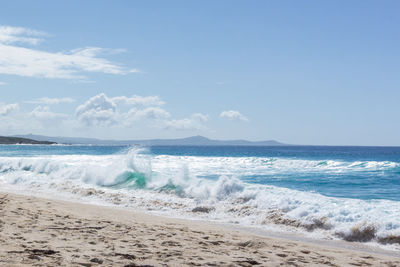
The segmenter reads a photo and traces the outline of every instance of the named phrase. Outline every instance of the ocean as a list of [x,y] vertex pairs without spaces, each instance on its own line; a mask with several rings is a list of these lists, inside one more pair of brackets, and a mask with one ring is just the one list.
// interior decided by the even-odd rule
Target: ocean
[[400,249],[400,147],[356,147],[300,146],[250,147],[240,146],[159,146],[149,147],[127,146],[31,145],[0,145],[0,190],[5,191],[105,205],[114,205],[123,208],[154,213],[165,216],[212,221],[260,229],[300,234],[314,238],[347,240],[374,244],[396,250]]

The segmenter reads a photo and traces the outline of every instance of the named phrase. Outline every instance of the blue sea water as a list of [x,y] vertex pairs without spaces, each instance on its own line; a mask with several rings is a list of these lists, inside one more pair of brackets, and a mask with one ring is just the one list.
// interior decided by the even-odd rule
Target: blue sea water
[[[0,188],[45,194],[72,196],[78,199],[88,199],[123,205],[127,207],[161,211],[166,215],[193,217],[264,227],[285,222],[277,219],[277,215],[299,221],[295,226],[309,232],[315,220],[323,220],[327,224],[317,231],[323,232],[322,236],[351,237],[354,227],[362,228],[373,225],[377,232],[373,240],[383,240],[388,236],[400,236],[400,147],[355,147],[299,146],[252,147],[244,146],[156,146],[152,147],[55,145],[46,146],[36,145],[0,145]],[[198,206],[213,206],[211,214],[194,214],[191,210]]]
[[[260,157],[265,159],[265,164],[273,165],[274,160],[280,159],[317,161],[316,165],[312,168],[301,170],[290,168],[281,168],[278,172],[268,173],[270,172],[239,176],[241,180],[251,183],[267,184],[299,190],[317,192],[327,196],[367,199],[381,199],[400,200],[400,147],[345,147],[311,146],[255,147],[226,147],[152,147],[150,152],[157,154],[203,156],[230,157]],[[342,163],[336,168],[327,168],[331,161]]]
[[[274,146],[268,147],[246,146],[155,146],[149,148],[146,152],[152,155],[188,156],[199,157],[244,157],[263,158],[266,165],[270,164],[272,169],[273,162],[278,159],[311,161],[316,162],[313,168],[298,169],[293,166],[282,167],[276,172],[270,172],[239,175],[238,178],[249,183],[272,185],[298,190],[317,192],[327,196],[366,199],[384,199],[400,201],[400,147],[357,147],[343,146],[339,147],[331,146]],[[124,153],[130,148],[126,146],[56,146],[2,145],[0,149],[0,156],[15,157],[31,157],[47,155],[108,155]],[[208,179],[216,179],[222,174],[217,172],[201,176]],[[328,168],[333,161],[339,165],[334,168]]]

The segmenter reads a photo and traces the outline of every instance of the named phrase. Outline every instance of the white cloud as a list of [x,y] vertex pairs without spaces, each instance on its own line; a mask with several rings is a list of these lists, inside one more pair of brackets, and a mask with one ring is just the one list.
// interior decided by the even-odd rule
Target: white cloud
[[[97,57],[98,54],[101,53],[101,48],[85,48],[68,53],[52,53],[43,51],[20,47],[5,45],[0,44],[0,73],[3,74],[15,75],[29,77],[57,78],[72,79],[82,79],[86,78],[78,72],[99,72],[113,74],[126,74],[129,72],[121,67],[103,58]],[[92,50],[86,54],[86,50]]]
[[5,85],[8,83],[2,82],[0,80],[0,86]]
[[204,123],[208,121],[209,117],[210,116],[200,113],[195,113],[191,115],[191,119],[199,122]]
[[170,113],[161,108],[157,107],[150,107],[140,110],[132,109],[127,113],[128,118],[135,119],[166,119],[170,117]]
[[0,114],[1,116],[5,116],[14,111],[20,110],[19,109],[19,105],[15,103],[13,104],[1,104],[0,102]]
[[[201,130],[206,129],[205,124],[208,120],[208,115],[200,113],[193,113],[190,117],[178,120],[174,119],[170,119],[171,115],[168,111],[160,107],[162,105],[166,103],[157,96],[142,96],[134,95],[131,97],[122,96],[110,97],[102,93],[91,98],[83,104],[77,107],[76,114],[80,121],[87,126],[98,126],[111,125],[125,127],[131,127],[140,121],[146,124],[139,124],[144,127],[152,127],[179,130]],[[132,106],[129,110],[125,111],[128,106]]]
[[129,105],[138,106],[160,106],[165,104],[165,102],[161,100],[158,96],[147,96],[143,97],[143,96],[134,95],[130,97],[122,96],[112,97],[114,98],[111,99],[117,103],[121,103]]
[[71,103],[75,102],[75,99],[67,97],[63,98],[52,98],[44,97],[42,98],[37,99],[33,100],[24,102],[26,103],[37,104],[41,104],[50,105],[64,103]]
[[71,83],[76,84],[93,84],[97,82],[92,80],[86,79],[78,79],[76,80],[71,80]]
[[88,126],[97,125],[108,125],[113,124],[117,122],[117,109],[115,103],[103,93],[95,96],[91,98],[83,104],[77,107],[76,114],[80,120]]
[[33,45],[36,45],[43,40],[40,37],[47,35],[43,32],[21,27],[4,26],[0,26],[0,43],[6,44],[19,43],[25,43]]
[[48,106],[39,106],[37,107],[29,113],[30,116],[41,120],[56,120],[65,118],[68,116],[65,114],[52,112]]
[[136,68],[129,70],[129,73],[144,73],[144,72]]
[[208,115],[206,115],[199,113],[194,113],[196,114],[192,114],[189,118],[186,118],[178,120],[170,120],[165,122],[166,126],[165,128],[169,129],[180,130],[202,130],[206,129],[204,123],[208,121]]
[[50,52],[14,45],[15,43],[36,45],[42,40],[39,37],[46,35],[41,32],[25,28],[5,26],[0,26],[0,74],[16,75],[20,76],[29,77],[56,78],[69,79],[86,79],[82,72],[97,72],[121,75],[140,71],[136,69],[128,69],[99,56],[108,54],[119,53],[124,50],[118,49],[107,49],[96,47],[88,47],[75,49],[68,52]]
[[230,120],[235,120],[248,121],[248,119],[238,111],[233,110],[229,110],[227,111],[223,111],[220,113],[220,117],[222,118],[226,118]]
[[[134,95],[130,97],[123,96],[109,97],[102,93],[91,98],[76,109],[76,114],[81,121],[88,126],[103,125],[111,125],[111,124],[127,126],[132,126],[134,121],[145,120],[163,120],[167,119],[171,116],[169,112],[159,107],[161,105],[166,104],[157,96],[142,96]],[[120,105],[134,106],[126,112],[121,112],[125,107]]]
[[[75,112],[75,116],[69,113],[59,113],[52,110],[50,105],[74,102],[73,98],[52,98],[44,97],[32,100],[24,103],[37,104],[32,110],[22,110],[12,115],[7,115],[12,112],[17,111],[19,107],[18,103],[12,104],[8,104],[0,103],[0,116],[3,116],[0,129],[5,129],[4,132],[46,132],[59,129],[71,133],[72,129],[78,129],[95,134],[100,128],[102,132],[123,131],[130,132],[135,128],[135,132],[142,131],[144,132],[158,130],[158,131],[173,130],[208,130],[206,124],[209,119],[208,115],[200,113],[195,113],[183,119],[175,119],[170,112],[162,107],[165,102],[157,96],[141,96],[135,95],[131,97],[122,96],[110,97],[103,93],[101,93],[90,98],[76,107]],[[83,128],[80,126],[88,126]],[[65,108],[70,107],[66,105]]]

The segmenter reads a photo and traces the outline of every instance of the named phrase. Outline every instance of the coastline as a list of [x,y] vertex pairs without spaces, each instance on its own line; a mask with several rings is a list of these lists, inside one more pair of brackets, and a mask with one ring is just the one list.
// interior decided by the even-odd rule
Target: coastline
[[158,266],[277,266],[282,265],[305,266],[400,266],[400,256],[396,254],[383,253],[378,249],[357,249],[357,243],[352,243],[345,247],[336,246],[332,241],[314,242],[310,240],[294,240],[232,227],[199,221],[169,218],[118,208],[79,203],[0,192],[0,265],[7,266],[137,266],[145,265]]

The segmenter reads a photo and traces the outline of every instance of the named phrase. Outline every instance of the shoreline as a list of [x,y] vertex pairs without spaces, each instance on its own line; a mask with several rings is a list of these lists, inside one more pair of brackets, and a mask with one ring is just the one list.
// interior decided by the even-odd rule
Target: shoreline
[[255,225],[243,225],[215,220],[209,220],[202,217],[182,217],[178,215],[174,215],[162,213],[156,210],[148,210],[144,209],[136,210],[132,207],[127,207],[106,202],[91,201],[87,199],[83,199],[73,198],[69,199],[65,196],[57,196],[52,193],[44,197],[33,191],[30,192],[17,190],[9,188],[10,189],[0,189],[0,193],[29,197],[33,197],[44,200],[65,202],[80,205],[87,205],[97,207],[101,207],[113,209],[117,209],[123,212],[133,213],[145,216],[149,216],[164,219],[181,221],[184,223],[186,222],[212,226],[246,233],[262,237],[282,239],[288,241],[296,241],[316,245],[321,245],[327,247],[339,249],[351,250],[368,253],[373,253],[396,257],[400,257],[400,251],[397,247],[394,249],[387,246],[391,245],[383,245],[375,242],[371,243],[366,242],[348,241],[341,239],[334,239],[309,236],[303,232],[290,231],[289,229],[284,230],[276,228],[286,227],[283,225],[276,224],[274,228],[263,229]]
[[246,228],[206,222],[207,221],[169,218],[115,207],[101,206],[21,195],[13,193],[0,192],[0,266],[32,266],[36,265],[83,266],[131,266],[144,264],[155,266],[203,266],[207,265],[222,266],[249,266],[253,265],[268,266],[290,265],[299,266],[315,266],[319,265],[334,266],[393,266],[400,265],[400,257],[398,253],[347,242],[350,246],[342,247],[343,242],[328,241],[286,239],[283,235],[277,236],[273,233],[263,233]]

